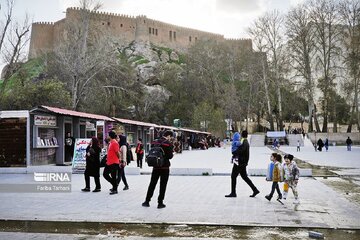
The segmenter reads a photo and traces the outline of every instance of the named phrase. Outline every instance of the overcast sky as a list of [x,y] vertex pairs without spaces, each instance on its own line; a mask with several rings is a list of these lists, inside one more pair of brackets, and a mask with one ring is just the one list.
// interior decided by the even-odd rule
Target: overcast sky
[[[227,38],[242,38],[247,37],[246,30],[250,25],[253,20],[266,11],[276,9],[285,12],[291,7],[305,0],[100,0],[103,4],[101,11],[125,14],[134,16],[141,15],[145,15],[149,18],[177,25],[220,34],[224,35]],[[66,8],[71,7],[78,6],[79,0],[16,0],[14,12],[16,19],[22,20],[26,11],[34,22],[55,22],[65,17]],[[2,7],[0,19],[3,20],[3,10],[6,0],[0,0]]]

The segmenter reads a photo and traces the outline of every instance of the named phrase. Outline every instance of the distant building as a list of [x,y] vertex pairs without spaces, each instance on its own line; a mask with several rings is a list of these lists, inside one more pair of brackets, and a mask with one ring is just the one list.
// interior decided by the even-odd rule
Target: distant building
[[[96,26],[99,28],[105,28],[106,32],[112,37],[119,40],[120,43],[125,44],[134,41],[148,41],[157,45],[175,49],[179,51],[184,51],[198,40],[214,40],[218,42],[226,42],[237,48],[245,50],[252,51],[252,43],[251,39],[225,39],[223,35],[182,27],[150,19],[142,15],[135,17],[111,13],[97,12],[93,12],[91,16],[91,21],[89,26]],[[33,23],[30,43],[29,58],[33,58],[44,53],[53,51],[55,47],[65,39],[68,33],[66,29],[67,24],[80,22],[80,17],[83,10],[79,8],[68,8],[66,12],[66,17],[54,23],[44,22]]]

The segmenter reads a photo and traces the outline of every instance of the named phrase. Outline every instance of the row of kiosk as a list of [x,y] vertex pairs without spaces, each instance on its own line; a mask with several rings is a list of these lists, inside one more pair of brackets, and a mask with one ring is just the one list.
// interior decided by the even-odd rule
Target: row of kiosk
[[68,132],[74,138],[90,138],[95,136],[103,143],[110,130],[125,134],[130,145],[135,145],[138,138],[142,138],[145,150],[149,149],[151,141],[156,138],[158,133],[163,130],[168,129],[172,130],[182,136],[185,140],[191,137],[207,137],[211,133],[189,129],[167,126],[121,118],[112,118],[105,116],[46,106],[39,106],[31,110],[21,111],[0,111],[0,167],[23,167],[43,165],[69,165],[72,163],[66,161],[65,140]]

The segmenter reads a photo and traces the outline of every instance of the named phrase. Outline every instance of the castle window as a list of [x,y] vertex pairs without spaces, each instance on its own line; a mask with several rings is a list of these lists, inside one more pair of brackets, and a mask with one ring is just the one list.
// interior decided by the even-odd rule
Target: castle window
[[105,25],[104,21],[102,24],[103,25]]
[[155,29],[155,34],[157,37],[158,33],[158,29]]
[[175,41],[176,39],[176,32],[173,32],[173,37]]
[[169,31],[169,38],[171,42],[172,40],[172,31]]
[[151,28],[149,26],[149,34],[151,34]]
[[144,22],[145,24],[145,19]]
[[197,41],[197,37],[195,37],[195,43]]
[[110,26],[110,22],[107,22],[107,25]]
[[120,24],[120,27],[123,27],[123,24]]
[[190,35],[189,37],[189,41],[190,43],[192,39]]
[[152,28],[152,34],[156,33],[155,32],[154,28]]

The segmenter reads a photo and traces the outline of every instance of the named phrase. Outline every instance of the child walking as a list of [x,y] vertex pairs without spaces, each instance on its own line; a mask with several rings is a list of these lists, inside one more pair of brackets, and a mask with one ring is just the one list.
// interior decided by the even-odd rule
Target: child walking
[[270,157],[270,162],[267,169],[266,180],[267,181],[272,181],[273,179],[273,172],[274,166],[276,159],[277,153],[272,153]]
[[271,200],[276,189],[278,196],[277,200],[281,200],[282,199],[282,195],[279,187],[278,182],[281,182],[283,179],[282,169],[281,165],[282,159],[281,155],[277,154],[274,160],[274,164],[272,176],[272,182],[273,180],[272,188],[270,194],[265,196],[265,197],[268,201],[272,201]]
[[283,191],[284,200],[286,200],[288,193],[288,189],[291,188],[294,196],[295,198],[294,204],[300,204],[298,196],[297,186],[299,178],[299,169],[297,166],[295,161],[293,161],[293,155],[289,154],[284,156],[285,164],[283,165],[284,169],[284,193]]

